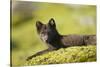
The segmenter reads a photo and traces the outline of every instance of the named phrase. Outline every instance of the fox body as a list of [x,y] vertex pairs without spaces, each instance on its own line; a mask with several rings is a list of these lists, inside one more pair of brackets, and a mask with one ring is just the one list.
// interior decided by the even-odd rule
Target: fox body
[[56,28],[55,20],[52,18],[51,18],[48,23],[49,24],[44,24],[40,21],[37,21],[36,24],[37,32],[39,35],[41,40],[47,44],[48,48],[48,49],[41,51],[27,58],[27,60],[32,59],[30,58],[34,57],[38,55],[40,55],[49,51],[56,50],[60,48],[64,48],[73,46],[77,46],[92,45],[96,45],[96,36],[94,35],[60,35]]

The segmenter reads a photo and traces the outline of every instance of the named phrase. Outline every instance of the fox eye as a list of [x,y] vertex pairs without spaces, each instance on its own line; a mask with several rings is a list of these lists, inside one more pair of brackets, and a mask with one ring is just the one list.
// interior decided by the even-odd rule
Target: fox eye
[[44,31],[41,32],[42,35],[46,35],[48,33]]
[[41,34],[44,34],[44,32],[41,32]]

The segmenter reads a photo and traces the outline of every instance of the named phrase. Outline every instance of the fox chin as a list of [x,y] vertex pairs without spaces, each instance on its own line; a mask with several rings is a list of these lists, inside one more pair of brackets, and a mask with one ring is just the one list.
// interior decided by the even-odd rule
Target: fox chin
[[42,54],[46,53],[50,51],[57,50],[61,48],[64,48],[74,46],[83,46],[92,45],[96,45],[96,35],[79,35],[75,34],[71,35],[73,34],[69,35],[63,35],[59,34],[59,33],[56,28],[56,26],[55,21],[52,17],[48,22],[47,24],[43,24],[41,21],[37,21],[36,23],[36,27],[38,35],[39,35],[41,40],[46,43],[46,44],[48,47],[48,48],[42,51],[38,52],[37,53],[33,55],[28,57],[27,60],[33,59],[32,58]]

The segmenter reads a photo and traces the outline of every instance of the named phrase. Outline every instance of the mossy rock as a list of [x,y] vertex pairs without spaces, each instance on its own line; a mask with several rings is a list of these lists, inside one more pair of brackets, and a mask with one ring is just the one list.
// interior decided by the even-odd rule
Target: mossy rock
[[25,63],[27,64],[25,65],[34,65],[49,64],[55,64],[70,63],[85,62],[92,62],[96,61],[96,46],[94,45],[91,45],[87,46],[78,46],[66,48],[62,48],[58,50],[50,52],[47,53],[33,58]]

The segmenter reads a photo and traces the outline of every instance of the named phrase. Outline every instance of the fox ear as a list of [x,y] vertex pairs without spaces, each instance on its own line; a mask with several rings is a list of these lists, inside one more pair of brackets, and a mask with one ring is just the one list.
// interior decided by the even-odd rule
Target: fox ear
[[48,24],[53,27],[56,27],[55,20],[52,18],[50,19]]
[[36,24],[37,30],[40,30],[43,24],[44,23],[39,22],[41,21],[36,21]]

